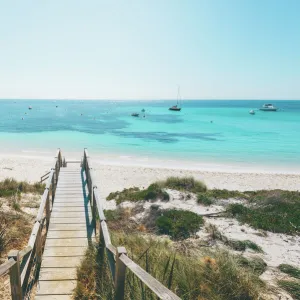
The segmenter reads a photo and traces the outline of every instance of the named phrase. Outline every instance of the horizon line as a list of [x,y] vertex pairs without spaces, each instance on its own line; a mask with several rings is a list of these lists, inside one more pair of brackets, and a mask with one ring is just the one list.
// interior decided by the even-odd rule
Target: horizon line
[[[36,101],[173,101],[177,98],[153,99],[105,99],[83,98],[0,98],[0,101],[30,101],[28,100]],[[192,98],[182,99],[180,100],[184,101],[300,101],[300,97],[299,99],[294,99],[274,98],[264,98],[260,99],[240,98],[241,99],[236,98],[232,99],[228,98]]]

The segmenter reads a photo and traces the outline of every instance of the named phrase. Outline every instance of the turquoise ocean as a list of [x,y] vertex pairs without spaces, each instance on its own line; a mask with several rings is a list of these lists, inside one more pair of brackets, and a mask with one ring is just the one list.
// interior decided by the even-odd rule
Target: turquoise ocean
[[[265,112],[257,110],[255,115],[248,114],[250,109],[258,109],[266,101],[226,100],[189,100],[182,101],[182,111],[176,112],[167,110],[177,101],[173,100],[163,101],[145,101],[45,100],[0,100],[0,139],[2,152],[28,152],[32,151],[41,152],[53,151],[58,147],[68,151],[80,152],[85,146],[95,153],[106,153],[125,156],[150,157],[157,159],[185,160],[217,164],[222,163],[238,165],[243,164],[256,166],[269,165],[300,170],[300,101],[269,101],[280,109],[276,112]],[[134,112],[140,113],[140,117],[136,118],[130,115]],[[31,111],[27,108],[32,105]]]

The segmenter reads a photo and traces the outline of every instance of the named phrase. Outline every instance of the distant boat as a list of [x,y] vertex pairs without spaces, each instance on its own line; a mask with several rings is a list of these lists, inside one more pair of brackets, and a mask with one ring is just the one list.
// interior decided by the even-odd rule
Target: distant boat
[[271,104],[265,104],[259,109],[262,111],[277,111],[278,109],[274,106]]
[[139,114],[137,113],[132,113],[131,116],[135,117],[139,117]]
[[250,110],[249,113],[249,114],[254,115],[255,115],[255,111],[254,110]]
[[175,105],[170,107],[169,110],[174,111],[181,111],[181,107],[179,107],[179,102],[181,101],[180,92],[180,86],[178,86],[177,102],[177,104]]
[[29,106],[28,109],[31,110],[32,108],[32,106]]

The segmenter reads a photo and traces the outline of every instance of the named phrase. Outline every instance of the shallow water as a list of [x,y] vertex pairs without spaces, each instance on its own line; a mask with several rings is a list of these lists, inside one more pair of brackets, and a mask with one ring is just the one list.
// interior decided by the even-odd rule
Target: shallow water
[[[69,101],[59,100],[55,101],[45,100],[1,100],[0,105],[0,132],[1,152],[7,152],[16,150],[46,152],[58,147],[70,151],[81,151],[85,146],[97,153],[113,153],[124,156],[144,156],[163,159],[183,159],[213,163],[267,165],[291,167],[300,167],[300,101],[269,101],[281,109],[276,112],[268,112],[256,111],[256,115],[250,115],[249,110],[258,108],[266,101],[183,101],[181,113],[167,110],[176,101]],[[131,112],[139,112],[141,117],[137,118],[131,116]],[[144,118],[142,109],[146,110]],[[32,110],[27,109],[32,105]]]

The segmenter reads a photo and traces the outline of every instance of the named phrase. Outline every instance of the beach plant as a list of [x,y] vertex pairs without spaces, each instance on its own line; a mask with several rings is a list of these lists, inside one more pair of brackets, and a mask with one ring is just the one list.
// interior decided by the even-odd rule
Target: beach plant
[[158,184],[165,188],[173,189],[176,190],[189,192],[196,193],[205,192],[207,189],[206,185],[201,181],[197,180],[196,180],[192,177],[170,177],[163,181],[159,182]]
[[[259,279],[259,275],[250,267],[241,262],[239,258],[225,251],[218,250],[213,252],[208,250],[203,251],[202,255],[186,255],[175,249],[168,239],[158,239],[152,236],[147,236],[136,233],[128,235],[121,231],[111,233],[112,244],[117,246],[122,245],[126,247],[129,257],[154,277],[184,300],[204,299],[225,300],[252,300],[259,299],[259,295],[265,291],[264,283]],[[102,262],[99,255],[97,246],[88,250],[78,270],[78,280],[77,287],[74,292],[74,299],[113,299],[114,293],[113,288],[113,284],[108,264],[106,259]],[[132,273],[128,271],[126,274],[125,291],[125,300],[131,299],[154,300],[158,298]]]
[[169,195],[159,184],[155,183],[153,183],[145,189],[142,190],[136,187],[125,189],[123,191],[110,193],[108,197],[107,196],[107,200],[111,200],[113,199],[115,200],[117,204],[119,204],[125,201],[130,201],[135,202],[145,200],[158,200],[168,201],[169,199]]
[[258,257],[253,258],[249,259],[245,258],[244,256],[240,255],[241,256],[237,256],[238,263],[243,267],[251,269],[255,274],[259,275],[263,274],[266,270],[267,269],[267,265],[263,259]]
[[196,233],[204,222],[203,218],[195,213],[188,211],[178,210],[172,209],[174,210],[165,210],[161,212],[161,216],[157,218],[156,223],[157,229],[160,234],[165,234],[169,235],[172,239],[184,239],[188,238]]
[[241,204],[231,204],[227,207],[227,211],[228,215],[234,217],[242,223],[246,223],[257,229],[261,229],[265,230],[279,233],[296,234],[300,232],[300,197],[292,200],[287,200],[286,198],[274,200],[274,198],[265,199],[264,202],[260,200],[250,207],[247,207]]
[[44,190],[45,186],[45,184],[37,182],[32,184],[25,181],[16,181],[15,179],[11,178],[7,178],[2,181],[0,181],[0,197],[8,197],[12,196],[16,193],[20,194],[21,193],[35,193],[42,194]]
[[205,206],[209,206],[213,204],[214,202],[212,198],[205,193],[198,193],[197,196],[197,203],[200,204],[201,204]]
[[280,264],[278,267],[280,271],[285,273],[291,276],[292,277],[299,279],[300,279],[300,268],[295,267],[288,264]]
[[279,286],[285,290],[295,299],[300,299],[300,283],[296,281],[286,280],[279,280],[278,283]]

